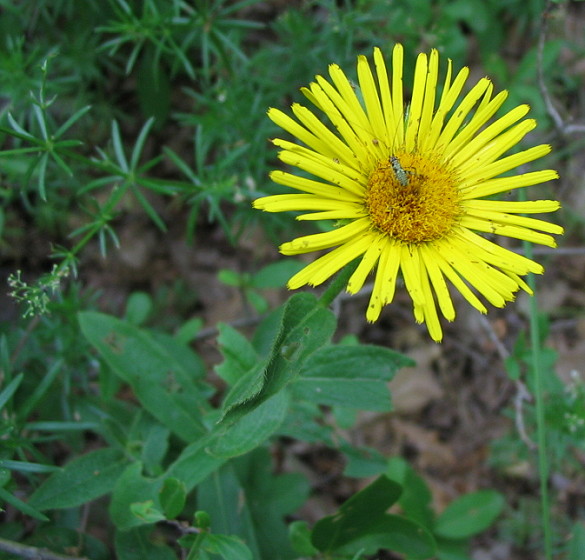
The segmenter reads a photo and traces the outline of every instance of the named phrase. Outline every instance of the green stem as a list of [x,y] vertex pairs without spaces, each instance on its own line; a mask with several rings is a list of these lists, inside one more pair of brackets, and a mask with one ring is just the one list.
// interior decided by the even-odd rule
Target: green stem
[[[540,488],[541,516],[544,536],[544,552],[546,560],[552,560],[552,536],[550,510],[550,502],[548,489],[549,467],[547,453],[546,430],[545,409],[543,383],[543,370],[541,361],[540,342],[541,338],[540,333],[539,316],[535,276],[530,273],[527,278],[527,282],[534,294],[530,299],[529,309],[530,313],[530,324],[531,358],[534,377],[534,385],[536,413],[538,456],[538,465]],[[533,259],[532,244],[524,242],[525,253],[528,258]]]
[[343,268],[339,274],[334,278],[319,300],[320,304],[325,307],[328,307],[339,294],[347,284],[349,279],[357,267],[361,259],[355,259]]

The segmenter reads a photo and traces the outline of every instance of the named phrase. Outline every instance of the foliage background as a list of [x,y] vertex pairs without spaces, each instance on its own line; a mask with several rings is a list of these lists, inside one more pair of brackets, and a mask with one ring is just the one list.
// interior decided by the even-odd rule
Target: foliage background
[[[290,217],[263,214],[250,208],[254,197],[278,191],[266,175],[278,162],[267,139],[277,133],[264,111],[302,100],[298,90],[335,61],[352,75],[357,54],[404,43],[408,76],[412,74],[416,53],[436,48],[458,68],[467,64],[475,77],[490,75],[498,89],[509,89],[508,108],[527,101],[540,125],[530,142],[551,142],[556,148],[545,165],[559,169],[561,180],[544,188],[565,206],[556,218],[567,230],[560,251],[536,250],[547,271],[539,281],[544,359],[548,369],[547,412],[557,551],[569,559],[583,533],[583,466],[585,462],[582,364],[585,353],[583,284],[585,271],[583,249],[584,2],[468,0],[354,1],[164,0],[84,2],[65,0],[24,2],[0,1],[0,174],[0,269],[4,278],[22,271],[0,294],[1,431],[3,522],[0,537],[78,556],[131,558],[137,541],[152,543],[153,511],[136,512],[151,523],[127,534],[113,531],[124,525],[106,499],[94,500],[83,485],[73,507],[39,495],[51,472],[94,451],[110,472],[108,481],[148,484],[138,471],[122,471],[122,458],[141,459],[146,477],[155,477],[182,452],[181,428],[178,435],[143,411],[145,398],[130,379],[121,379],[92,342],[90,314],[80,328],[78,313],[98,311],[123,318],[152,349],[156,343],[198,379],[192,390],[213,409],[231,384],[228,353],[248,346],[224,322],[265,345],[256,329],[263,314],[283,303],[289,294],[280,288],[299,264],[278,255],[276,246],[303,231]],[[377,325],[365,324],[362,295],[336,301],[339,326],[333,340],[342,345],[370,344],[398,350],[416,360],[416,367],[403,368],[391,382],[394,411],[357,411],[331,402],[297,411],[298,424],[214,472],[217,487],[243,486],[256,500],[257,516],[274,517],[281,545],[294,557],[281,517],[313,523],[331,513],[387,467],[388,458],[403,457],[427,483],[436,513],[458,497],[484,489],[495,489],[506,496],[505,510],[491,530],[472,542],[473,558],[533,558],[541,546],[534,452],[531,447],[534,421],[530,394],[525,299],[483,317],[461,304],[441,346],[432,344],[412,320],[409,299],[401,294]],[[186,507],[167,519],[191,519],[197,509],[207,510],[215,533],[245,537],[245,530],[216,509],[218,502],[205,483],[188,494]],[[152,558],[176,557],[181,528],[161,521]],[[57,496],[72,479],[56,480]],[[540,70],[553,111],[538,81]],[[296,490],[275,495],[272,485]]]

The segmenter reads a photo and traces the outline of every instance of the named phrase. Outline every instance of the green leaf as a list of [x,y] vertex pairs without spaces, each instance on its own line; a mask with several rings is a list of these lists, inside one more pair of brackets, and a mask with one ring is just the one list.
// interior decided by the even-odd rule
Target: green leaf
[[127,466],[126,470],[120,476],[114,488],[109,508],[110,515],[112,520],[118,529],[125,530],[150,522],[137,516],[132,510],[132,504],[143,504],[151,500],[151,507],[159,511],[162,509],[160,505],[159,494],[160,489],[164,483],[164,479],[151,479],[141,476],[142,464],[137,461]]
[[318,521],[313,529],[312,544],[322,551],[332,551],[367,533],[373,523],[381,519],[389,507],[395,503],[401,494],[401,486],[384,476],[380,476],[372,483],[362,490],[351,497],[341,506],[336,514],[324,518]]
[[387,466],[387,461],[385,457],[375,449],[367,447],[354,447],[345,443],[341,445],[341,449],[348,459],[344,472],[345,476],[357,478],[364,478],[378,475],[384,472]]
[[163,511],[167,519],[174,519],[181,513],[185,506],[186,500],[186,488],[184,483],[176,478],[170,477],[165,479],[160,493],[160,503]]
[[0,503],[3,502],[7,503],[11,505],[16,509],[29,516],[35,519],[42,521],[49,521],[49,518],[35,509],[28,503],[22,501],[13,495],[8,491],[4,488],[0,488]]
[[431,506],[432,500],[432,495],[428,486],[422,477],[418,475],[412,467],[401,457],[394,457],[388,460],[387,465],[386,476],[398,483],[402,485],[403,491],[399,499],[399,503],[405,515],[409,518],[425,527],[427,530],[432,531],[434,520],[434,513]]
[[430,558],[436,552],[433,538],[424,528],[405,518],[385,513],[388,508],[397,501],[401,491],[400,485],[385,476],[381,477],[346,501],[334,515],[323,518],[316,523],[312,535],[312,544],[321,551],[326,553],[351,554],[361,551],[366,554],[374,554],[379,548],[408,555],[409,559],[417,559]]
[[151,313],[153,306],[152,300],[148,294],[143,292],[133,292],[129,297],[127,302],[125,314],[125,319],[132,324],[136,326],[139,326],[144,323]]
[[277,288],[285,286],[288,279],[302,269],[307,264],[291,259],[286,259],[268,265],[264,267],[258,272],[253,275],[250,283],[251,287],[258,289]]
[[253,553],[255,558],[260,558],[257,539],[248,504],[248,498],[253,496],[246,493],[237,478],[232,464],[226,464],[210,475],[197,489],[197,506],[207,513],[211,521],[210,527],[213,534],[228,534],[237,535],[245,541]]
[[582,560],[583,551],[585,550],[585,527],[582,522],[578,522],[573,525],[569,542],[568,555],[567,560]]
[[234,385],[238,381],[244,377],[260,360],[256,352],[250,342],[240,333],[229,325],[220,323],[218,326],[219,335],[217,341],[224,360],[220,365],[216,366],[215,370],[219,376],[230,385]]
[[290,473],[275,475],[273,471],[273,462],[267,448],[261,447],[239,458],[234,462],[237,476],[244,490],[246,501],[252,516],[258,543],[261,553],[255,557],[273,560],[290,560],[297,557],[289,544],[288,531],[284,519],[304,504],[310,492],[310,488],[306,477],[298,473]]
[[184,482],[187,492],[189,492],[212,472],[219,468],[226,460],[226,458],[213,456],[208,453],[207,445],[209,440],[206,438],[199,441],[195,442],[184,448],[178,458],[172,463],[163,477],[175,477]]
[[243,454],[257,447],[278,429],[285,417],[288,405],[288,396],[282,391],[262,403],[246,415],[240,418],[233,424],[227,428],[221,426],[209,447],[209,453],[216,457],[227,458]]
[[239,538],[232,536],[216,534],[207,534],[203,543],[203,549],[210,553],[219,555],[225,560],[253,560],[252,552],[250,550]]
[[294,550],[300,555],[306,557],[311,556],[315,556],[318,554],[318,550],[311,544],[311,532],[306,521],[293,521],[289,526],[289,537]]
[[[236,393],[227,397],[222,422],[226,423],[233,422],[256,408],[287,385],[297,376],[303,361],[320,347],[329,341],[335,329],[336,321],[332,312],[322,307],[312,294],[300,293],[291,297],[284,306],[284,310],[265,369],[253,379],[254,387],[257,392],[251,396],[247,392]],[[257,389],[261,382],[261,388]]]
[[39,510],[68,508],[75,507],[95,499],[111,491],[124,469],[127,463],[122,454],[114,449],[107,448],[93,451],[71,461],[61,470],[53,474],[33,493],[28,502],[30,506]]
[[339,548],[337,552],[343,555],[355,553],[374,555],[380,549],[391,551],[405,556],[410,560],[419,560],[435,558],[437,549],[433,536],[422,527],[414,522],[401,516],[386,514],[380,520],[372,523],[366,534],[361,535],[353,541]]
[[121,560],[177,560],[177,557],[171,548],[161,543],[161,539],[152,538],[153,531],[151,526],[145,526],[126,531],[116,531],[115,540],[116,559]]
[[183,368],[181,363],[146,331],[138,328],[126,322],[107,315],[95,312],[80,312],[79,319],[82,331],[87,339],[99,352],[115,373],[124,381],[130,385],[143,406],[156,418],[173,432],[185,441],[190,442],[207,433],[201,421],[201,414],[207,406],[206,400],[195,384],[194,376]]
[[[91,535],[78,530],[66,527],[61,527],[49,524],[40,527],[36,527],[34,533],[23,542],[28,546],[33,546],[39,549],[45,549],[41,552],[37,552],[33,557],[40,558],[71,558],[72,551],[75,551],[75,557],[80,557],[95,560],[111,560],[111,551],[100,541]],[[3,556],[3,558],[16,558],[16,556]]]
[[434,530],[435,534],[446,539],[464,539],[481,532],[488,528],[500,514],[506,502],[501,494],[493,490],[482,490],[465,495],[452,502],[437,519]]
[[135,502],[130,505],[130,512],[144,524],[153,524],[165,519],[165,515],[157,508],[154,505],[153,500],[148,500],[144,502]]
[[398,369],[403,366],[412,365],[412,361],[405,356],[382,347],[363,345],[359,346],[331,346],[322,348],[313,354],[303,365],[300,377],[295,382],[292,389],[296,398],[322,404],[368,410],[381,411],[391,411],[390,394],[386,382],[392,379]]
[[456,541],[437,538],[437,560],[470,560],[469,548],[469,544],[468,540],[456,540]]
[[0,394],[0,410],[2,410],[13,395],[24,378],[24,374],[20,373],[4,388]]

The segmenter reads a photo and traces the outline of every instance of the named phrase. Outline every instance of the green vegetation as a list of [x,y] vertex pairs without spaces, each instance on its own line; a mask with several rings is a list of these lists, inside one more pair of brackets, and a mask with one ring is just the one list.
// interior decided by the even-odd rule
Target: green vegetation
[[[554,372],[560,352],[547,347],[555,320],[569,320],[578,347],[584,302],[569,299],[538,319],[540,337],[530,339],[528,321],[522,320],[510,351],[499,355],[509,397],[495,414],[511,418],[506,433],[490,441],[488,486],[458,493],[438,507],[425,475],[404,459],[368,445],[359,418],[394,414],[388,384],[402,368],[416,366],[405,344],[387,344],[388,336],[355,335],[327,305],[333,296],[279,291],[302,265],[293,259],[279,260],[273,246],[309,228],[287,217],[255,211],[250,204],[258,196],[283,192],[267,178],[269,170],[280,165],[268,140],[277,130],[264,113],[271,106],[284,109],[301,98],[297,91],[334,62],[352,74],[357,54],[370,54],[375,45],[389,52],[396,40],[405,44],[406,75],[412,75],[415,53],[435,47],[458,68],[466,65],[510,92],[508,104],[530,103],[542,140],[559,146],[546,165],[570,173],[582,145],[551,109],[539,85],[539,73],[566,122],[583,122],[583,79],[575,69],[584,52],[561,28],[572,17],[584,19],[582,2],[455,0],[338,1],[182,0],[40,0],[29,2],[0,1],[0,248],[5,282],[0,331],[0,559],[26,557],[25,545],[74,558],[137,560],[197,559],[260,560],[391,558],[376,555],[381,548],[408,559],[470,560],[474,544],[488,539],[510,545],[510,558],[548,556],[548,538],[555,558],[580,560],[585,540],[585,503],[581,491],[567,508],[555,504],[584,481],[585,390],[581,371],[569,383]],[[530,396],[542,392],[554,523],[541,521],[536,452],[538,414]],[[333,478],[347,481],[344,489],[316,508],[313,499],[327,494],[308,459],[313,449],[332,453],[345,466]],[[571,185],[563,181],[555,194],[568,208],[555,219],[563,220],[570,246],[583,244],[583,218],[571,203]],[[241,298],[236,319],[226,311],[224,323],[203,323],[226,303],[206,294],[211,285],[224,287]],[[505,491],[517,475],[528,488],[510,497]],[[584,279],[557,271],[551,278],[567,285]],[[533,356],[537,353],[545,381],[536,386]],[[141,258],[144,246],[163,248]]]

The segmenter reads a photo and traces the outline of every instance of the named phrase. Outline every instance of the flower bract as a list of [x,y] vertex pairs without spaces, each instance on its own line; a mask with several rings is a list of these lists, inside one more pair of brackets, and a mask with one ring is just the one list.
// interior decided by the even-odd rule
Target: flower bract
[[273,140],[282,162],[302,170],[300,175],[277,169],[271,173],[272,181],[293,189],[292,193],[261,197],[253,202],[256,208],[271,212],[296,211],[298,220],[332,220],[332,230],[296,238],[279,248],[286,255],[327,251],[288,280],[289,289],[322,283],[352,261],[360,259],[347,284],[347,291],[355,295],[372,273],[373,287],[366,313],[368,321],[377,321],[384,306],[391,303],[400,277],[413,301],[415,321],[426,324],[432,338],[439,342],[443,336],[438,312],[451,322],[456,316],[450,288],[457,290],[474,308],[487,313],[486,302],[500,308],[513,299],[519,289],[532,293],[522,276],[544,272],[541,265],[497,243],[502,236],[555,247],[553,235],[563,233],[561,226],[525,215],[552,212],[561,206],[554,200],[518,201],[497,199],[496,195],[559,178],[555,170],[509,173],[517,168],[550,153],[550,145],[513,150],[537,122],[527,117],[528,105],[517,106],[498,118],[493,117],[508,96],[506,91],[495,94],[491,81],[484,77],[464,93],[469,71],[465,67],[454,76],[450,59],[444,80],[440,81],[438,51],[418,55],[409,103],[405,104],[402,45],[394,46],[390,74],[381,51],[375,48],[372,68],[365,56],[359,56],[357,67],[358,84],[353,84],[337,64],[329,65],[329,80],[319,75],[303,92],[317,112],[295,103],[292,107],[294,118],[275,108],[270,109],[267,116],[301,143],[278,138]]

